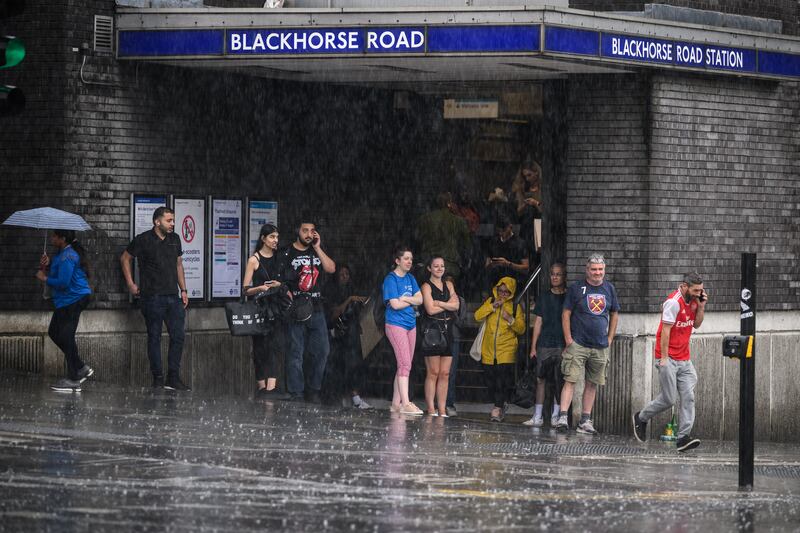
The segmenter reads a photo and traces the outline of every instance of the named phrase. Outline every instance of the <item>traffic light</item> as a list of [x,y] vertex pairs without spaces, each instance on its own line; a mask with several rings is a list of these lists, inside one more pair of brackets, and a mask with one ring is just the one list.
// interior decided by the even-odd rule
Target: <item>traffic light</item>
[[[16,66],[21,63],[25,56],[25,46],[20,40],[12,36],[2,36],[0,39],[0,69],[8,69]],[[13,86],[0,84],[0,116],[8,116],[21,112],[25,105],[25,97],[21,90]]]

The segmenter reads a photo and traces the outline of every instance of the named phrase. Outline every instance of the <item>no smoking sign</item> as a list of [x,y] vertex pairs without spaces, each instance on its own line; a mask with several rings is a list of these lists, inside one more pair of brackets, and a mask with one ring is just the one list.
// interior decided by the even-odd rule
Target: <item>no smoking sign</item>
[[196,228],[195,222],[192,216],[188,215],[182,220],[182,226],[181,230],[183,238],[186,243],[191,243],[195,236]]

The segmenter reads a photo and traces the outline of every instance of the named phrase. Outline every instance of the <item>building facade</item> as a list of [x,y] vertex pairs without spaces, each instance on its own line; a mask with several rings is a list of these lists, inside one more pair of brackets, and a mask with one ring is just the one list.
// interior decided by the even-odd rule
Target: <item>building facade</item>
[[[173,20],[208,20],[209,29],[234,16],[249,28],[260,28],[259,17],[270,16],[268,27],[522,26],[541,13],[542,26],[575,29],[578,22],[601,35],[666,31],[676,42],[695,42],[699,34],[736,43],[762,43],[766,52],[800,53],[797,2],[770,2],[767,12],[749,2],[670,2],[661,8],[639,2],[564,2],[555,8],[515,8],[506,2],[437,3],[441,8],[415,6],[413,1],[393,9],[336,2],[287,2],[284,10],[264,10],[250,2],[207,2],[207,7],[150,8],[151,2],[28,2],[24,12],[0,21],[5,32],[26,42],[27,58],[0,79],[25,91],[26,108],[19,114],[0,118],[0,172],[3,178],[0,218],[14,211],[48,205],[81,214],[95,228],[81,237],[92,254],[96,296],[79,329],[81,346],[101,377],[115,383],[143,385],[148,382],[144,325],[118,270],[118,257],[131,237],[131,194],[173,195],[177,197],[264,198],[277,202],[282,242],[289,243],[298,216],[310,210],[318,214],[326,249],[336,260],[352,264],[364,291],[387,269],[393,243],[412,238],[414,221],[441,190],[464,190],[478,199],[494,186],[507,187],[519,161],[526,155],[542,162],[544,265],[566,258],[570,280],[580,279],[586,256],[595,250],[605,254],[624,309],[608,383],[598,400],[598,425],[606,431],[627,432],[629,416],[657,391],[650,357],[661,301],[675,286],[683,271],[697,269],[706,278],[711,300],[708,318],[692,343],[700,377],[697,427],[702,437],[735,438],[738,412],[738,367],[732,361],[722,360],[721,335],[738,332],[741,252],[757,252],[758,261],[757,434],[773,440],[796,440],[798,423],[790,415],[793,399],[800,393],[795,362],[800,357],[800,70],[797,75],[760,75],[761,62],[747,73],[582,55],[567,40],[560,52],[543,39],[538,52],[276,58],[122,56],[120,33],[185,29]],[[42,242],[42,232],[0,226],[4,276],[0,277],[0,367],[56,375],[62,357],[46,336],[49,305],[34,277]],[[252,380],[249,342],[232,339],[226,329],[220,301],[192,301],[189,318],[184,372],[196,388],[210,392],[249,395]],[[495,119],[447,120],[443,112],[444,99],[498,101],[499,111]],[[115,25],[110,53],[96,49],[95,15],[111,17]],[[761,44],[738,46],[761,53]]]

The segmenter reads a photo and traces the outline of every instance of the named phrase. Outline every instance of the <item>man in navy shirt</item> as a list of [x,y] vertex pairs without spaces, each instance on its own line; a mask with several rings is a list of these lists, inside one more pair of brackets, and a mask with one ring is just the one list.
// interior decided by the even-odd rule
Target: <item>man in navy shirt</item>
[[586,268],[586,279],[572,284],[568,289],[562,314],[562,325],[566,347],[562,355],[562,371],[565,381],[562,391],[557,429],[568,430],[567,409],[570,408],[575,384],[585,372],[585,384],[582,401],[582,413],[576,432],[588,434],[597,434],[591,419],[591,414],[598,385],[604,385],[610,347],[616,332],[620,307],[614,286],[605,279],[605,261],[603,255],[595,253],[590,256]]

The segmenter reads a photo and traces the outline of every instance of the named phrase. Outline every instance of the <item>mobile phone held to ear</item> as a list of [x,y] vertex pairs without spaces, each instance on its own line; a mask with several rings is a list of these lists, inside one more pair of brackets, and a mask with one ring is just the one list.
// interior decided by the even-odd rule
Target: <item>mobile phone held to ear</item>
[[704,290],[701,293],[700,297],[699,295],[699,301],[704,302],[707,300],[707,296]]

